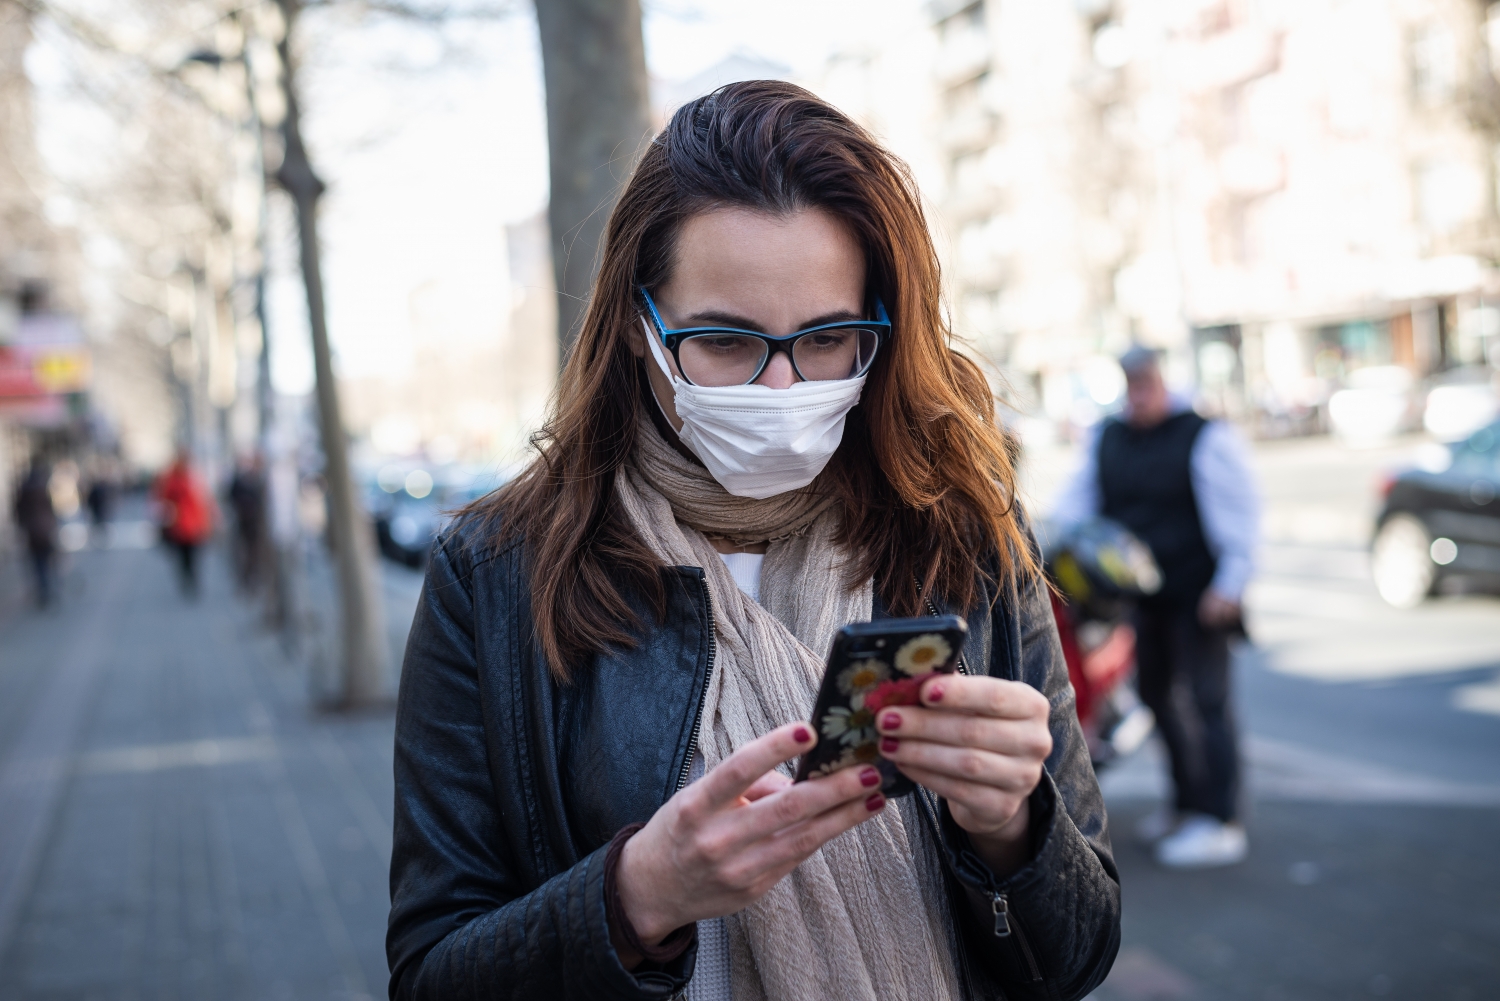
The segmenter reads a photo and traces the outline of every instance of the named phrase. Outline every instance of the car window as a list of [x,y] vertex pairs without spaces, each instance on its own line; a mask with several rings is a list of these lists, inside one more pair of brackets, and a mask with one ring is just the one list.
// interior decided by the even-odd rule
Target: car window
[[1458,475],[1477,477],[1500,477],[1500,425],[1492,425],[1475,433],[1455,450],[1452,471]]

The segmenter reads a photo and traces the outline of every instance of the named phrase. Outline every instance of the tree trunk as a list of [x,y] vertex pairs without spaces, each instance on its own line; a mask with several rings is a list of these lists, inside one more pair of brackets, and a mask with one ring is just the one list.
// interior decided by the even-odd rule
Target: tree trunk
[[350,476],[345,437],[327,333],[317,229],[317,203],[325,187],[312,168],[302,139],[290,40],[301,0],[279,0],[287,27],[279,43],[286,108],[284,121],[285,155],[276,179],[293,198],[297,211],[303,276],[305,284],[314,357],[318,408],[328,494],[329,528],[340,593],[342,636],[341,702],[346,708],[383,700],[388,647],[385,630],[381,587],[373,549],[372,533]]
[[634,166],[650,128],[649,103],[639,0],[535,0],[543,55],[550,158],[550,193],[549,218],[558,302],[559,355],[565,359],[585,312],[605,225],[623,183]]

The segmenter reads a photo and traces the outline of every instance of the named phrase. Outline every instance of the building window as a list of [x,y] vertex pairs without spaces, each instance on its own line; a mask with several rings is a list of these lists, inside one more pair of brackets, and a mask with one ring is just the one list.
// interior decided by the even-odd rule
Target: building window
[[1431,234],[1448,234],[1463,224],[1480,216],[1483,209],[1484,181],[1479,172],[1468,164],[1451,160],[1441,160],[1420,165],[1416,172],[1416,202],[1420,222]]
[[983,32],[985,27],[985,5],[981,0],[948,17],[940,25],[940,36],[945,43],[972,32]]
[[948,117],[955,118],[984,111],[985,91],[989,78],[987,70],[968,80],[947,89],[944,95],[945,111]]
[[1500,79],[1500,3],[1491,3],[1487,9],[1484,29],[1485,33],[1484,37],[1489,59],[1490,70],[1493,75]]
[[1446,26],[1434,23],[1419,27],[1410,35],[1409,48],[1412,94],[1416,104],[1429,107],[1443,104],[1452,100],[1457,83],[1457,55],[1455,39]]
[[1091,46],[1093,57],[1101,67],[1111,70],[1121,69],[1130,61],[1134,54],[1133,40],[1128,30],[1118,22],[1111,21],[1103,24],[1093,33]]

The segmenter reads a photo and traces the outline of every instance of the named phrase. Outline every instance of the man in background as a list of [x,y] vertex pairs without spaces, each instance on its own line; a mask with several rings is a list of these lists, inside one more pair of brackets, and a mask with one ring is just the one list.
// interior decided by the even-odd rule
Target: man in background
[[99,456],[92,463],[92,474],[85,502],[90,513],[94,535],[99,544],[107,544],[107,530],[113,515],[118,486],[112,460],[107,457]]
[[58,522],[50,491],[51,470],[49,464],[37,457],[32,463],[27,475],[18,488],[14,503],[15,519],[25,538],[34,584],[34,596],[38,607],[45,608],[51,604],[53,597],[53,565],[57,544]]
[[228,498],[235,517],[234,551],[237,582],[242,593],[250,593],[260,585],[267,542],[266,537],[266,482],[263,462],[259,451],[241,456],[228,488]]
[[1136,345],[1119,360],[1127,381],[1127,405],[1121,417],[1103,420],[1085,445],[1082,465],[1060,498],[1055,515],[1065,525],[1101,515],[1125,525],[1150,547],[1164,575],[1161,591],[1141,602],[1137,614],[1137,675],[1141,698],[1152,711],[1170,757],[1174,803],[1143,819],[1137,831],[1154,844],[1159,863],[1178,868],[1230,865],[1244,860],[1249,845],[1239,818],[1240,763],[1231,705],[1229,638],[1243,633],[1241,599],[1252,571],[1259,530],[1259,498],[1244,442],[1229,424],[1197,415],[1187,400],[1168,393],[1155,351]]

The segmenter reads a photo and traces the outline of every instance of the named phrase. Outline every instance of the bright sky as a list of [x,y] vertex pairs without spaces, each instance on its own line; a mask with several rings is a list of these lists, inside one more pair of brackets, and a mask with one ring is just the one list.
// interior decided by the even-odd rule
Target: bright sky
[[[514,21],[473,31],[474,64],[434,73],[391,73],[378,68],[395,41],[388,32],[364,30],[355,45],[342,25],[337,46],[319,45],[305,85],[310,134],[331,189],[324,218],[330,328],[342,375],[398,375],[409,360],[414,343],[409,304],[412,290],[425,285],[464,303],[448,315],[466,317],[474,336],[484,336],[508,307],[503,226],[545,209],[547,161],[541,62],[534,20],[527,5]],[[646,6],[645,33],[648,69],[654,79],[680,82],[738,52],[785,65],[797,76],[815,75],[833,53],[870,44],[871,33],[923,20],[919,0],[766,0],[753,4],[717,0],[677,1]],[[301,319],[301,294],[291,275],[275,292],[275,330],[299,332],[276,340],[275,379],[286,392],[311,387],[311,363]]]
[[[540,51],[530,4],[520,4],[517,16],[503,23],[462,27],[464,58],[452,62],[432,34],[409,26],[363,22],[338,12],[306,17],[306,56],[301,84],[307,133],[320,172],[329,186],[321,219],[329,324],[338,370],[345,376],[399,376],[410,364],[415,346],[412,301],[440,299],[456,340],[492,336],[510,308],[504,226],[544,210],[547,190],[547,156]],[[681,82],[737,53],[784,65],[798,78],[817,77],[830,57],[922,35],[926,21],[919,0],[761,0],[754,4],[724,0],[647,0],[644,28],[649,72],[658,82]],[[40,144],[50,167],[66,177],[109,159],[89,113],[62,93],[66,75],[44,37],[27,62],[38,87]],[[275,212],[283,239],[272,255],[277,274],[269,287],[274,381],[283,393],[311,389],[312,365],[288,209]],[[926,58],[910,72],[926,73]]]

